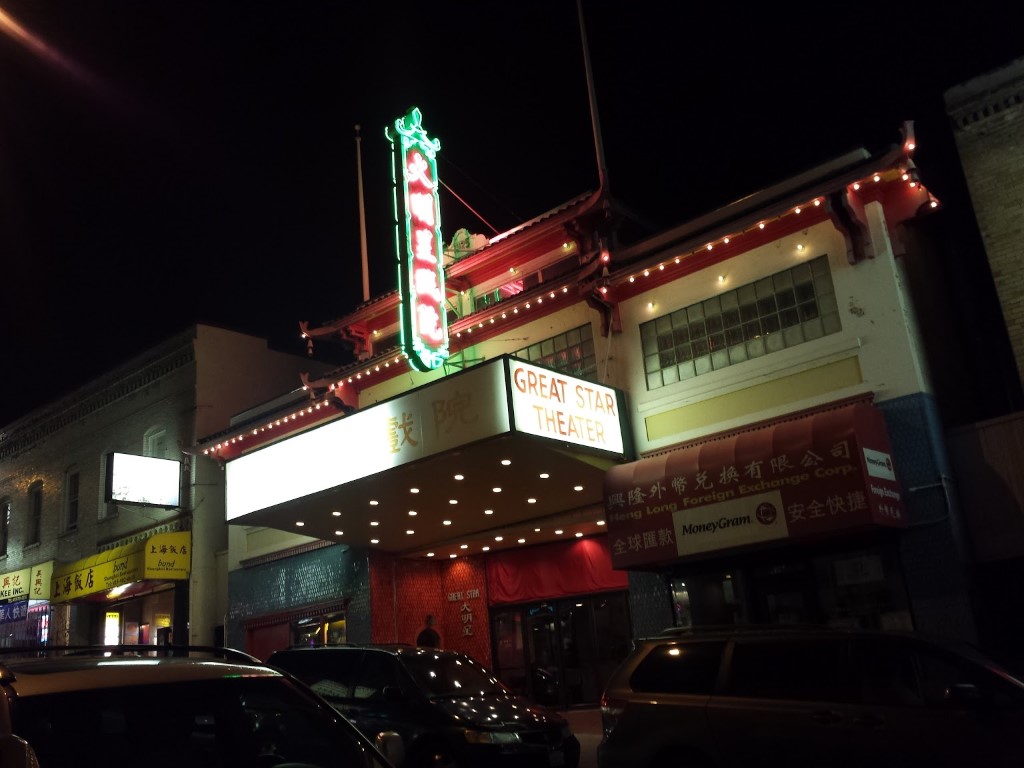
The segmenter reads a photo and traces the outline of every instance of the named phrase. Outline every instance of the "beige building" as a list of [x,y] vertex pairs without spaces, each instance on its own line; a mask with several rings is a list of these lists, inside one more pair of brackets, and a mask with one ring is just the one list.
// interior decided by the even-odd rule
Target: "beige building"
[[[216,464],[194,461],[184,449],[229,420],[231,414],[300,387],[300,372],[321,369],[315,361],[270,349],[266,340],[201,323],[193,326],[61,398],[31,412],[0,430],[0,572],[4,589],[0,597],[3,620],[2,644],[182,641],[207,645],[220,640],[226,601],[227,528],[224,511],[223,472]],[[133,472],[135,467],[164,474],[155,485],[150,477],[140,491],[133,491],[122,470]]]

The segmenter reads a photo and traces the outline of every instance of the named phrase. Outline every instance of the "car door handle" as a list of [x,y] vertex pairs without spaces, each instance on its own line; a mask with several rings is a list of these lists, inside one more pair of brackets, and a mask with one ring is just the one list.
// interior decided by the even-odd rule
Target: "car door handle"
[[831,710],[819,710],[811,713],[811,719],[819,723],[826,725],[831,725],[842,721],[843,717],[841,713]]
[[881,728],[885,726],[885,720],[880,716],[872,714],[867,714],[853,718],[852,723],[857,726],[874,729]]

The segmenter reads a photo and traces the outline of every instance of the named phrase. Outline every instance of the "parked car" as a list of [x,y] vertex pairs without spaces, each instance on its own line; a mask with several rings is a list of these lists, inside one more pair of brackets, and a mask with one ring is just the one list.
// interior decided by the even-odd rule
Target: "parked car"
[[507,689],[486,667],[467,655],[451,650],[396,645],[382,646],[342,645],[294,648],[273,653],[266,662],[299,677],[366,734],[389,728],[401,735],[405,749],[404,768],[430,768],[446,766],[461,768],[531,768],[577,768],[581,745],[565,719],[555,711],[537,705]]
[[973,647],[932,640],[911,634],[780,626],[668,630],[659,636],[635,642],[634,650],[612,675],[602,698],[603,737],[597,752],[599,768],[650,768],[666,766],[730,767],[760,765],[809,766],[1024,766],[1024,680]]
[[[381,750],[303,684],[242,653],[225,649],[154,646],[106,646],[84,648],[0,649],[0,765],[4,768],[105,768],[116,765],[143,765],[153,768],[267,768],[284,764],[306,768],[390,768]],[[380,747],[395,759],[402,759],[400,738],[390,731],[378,734]]]

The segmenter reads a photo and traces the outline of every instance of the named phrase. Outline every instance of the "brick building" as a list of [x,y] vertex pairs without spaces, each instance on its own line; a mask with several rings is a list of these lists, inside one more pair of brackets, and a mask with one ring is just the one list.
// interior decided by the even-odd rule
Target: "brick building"
[[[185,449],[241,409],[279,396],[297,385],[299,372],[323,369],[317,362],[269,349],[266,340],[203,324],[191,327],[59,399],[29,413],[0,430],[0,579],[4,585],[0,606],[4,630],[0,644],[154,642],[165,639],[208,645],[221,639],[226,600],[227,527],[224,521],[223,471],[214,463],[192,461]],[[146,469],[156,466],[169,471],[166,495],[156,499],[149,484],[141,496],[120,492],[125,486],[120,468],[142,458]]]
[[959,481],[975,569],[974,598],[982,639],[988,644],[1021,659],[1018,639],[1024,632],[1024,595],[1019,587],[1024,569],[1024,488],[1019,471],[1024,458],[1024,416],[1019,395],[1024,364],[1024,135],[1024,59],[1019,59],[949,89],[944,98],[984,251],[991,273],[998,304],[1016,365],[1014,385],[1018,396],[987,418],[960,425],[950,433],[951,450]]

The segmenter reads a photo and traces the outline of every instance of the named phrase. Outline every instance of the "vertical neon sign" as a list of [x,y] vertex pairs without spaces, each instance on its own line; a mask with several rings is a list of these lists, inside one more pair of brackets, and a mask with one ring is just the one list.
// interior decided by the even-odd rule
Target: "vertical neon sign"
[[421,112],[414,107],[405,117],[396,120],[394,136],[389,130],[384,133],[393,146],[393,175],[401,323],[401,344],[413,367],[421,372],[438,368],[449,357],[438,186],[435,155],[440,148],[440,141],[428,137],[421,124]]

